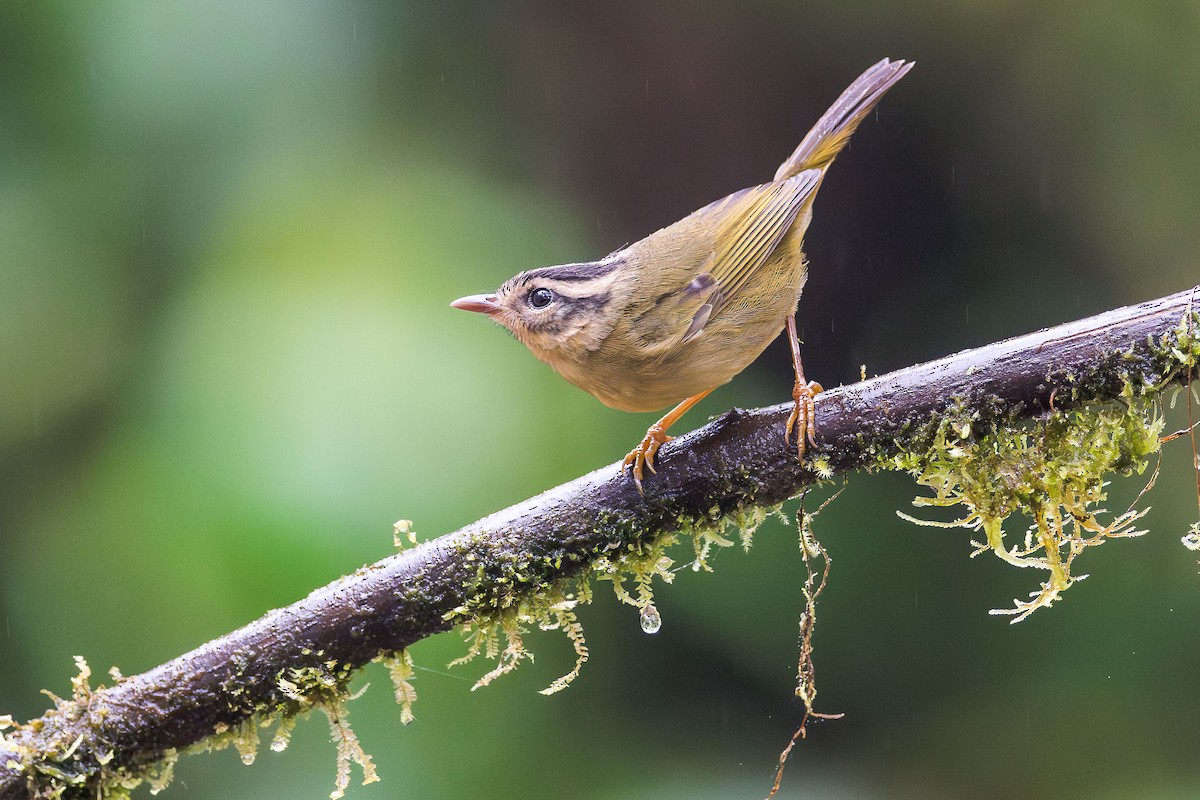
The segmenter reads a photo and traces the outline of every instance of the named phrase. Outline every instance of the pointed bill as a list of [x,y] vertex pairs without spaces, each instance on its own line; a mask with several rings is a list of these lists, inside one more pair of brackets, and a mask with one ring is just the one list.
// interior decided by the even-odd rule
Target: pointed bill
[[494,295],[473,295],[457,299],[450,304],[451,307],[462,310],[488,314],[493,314],[499,311],[501,307],[497,302],[497,297]]

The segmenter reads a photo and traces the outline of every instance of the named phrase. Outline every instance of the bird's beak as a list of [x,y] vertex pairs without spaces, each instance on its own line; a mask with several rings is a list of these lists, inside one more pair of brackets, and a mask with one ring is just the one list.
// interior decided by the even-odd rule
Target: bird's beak
[[501,310],[501,306],[497,303],[497,299],[496,295],[474,295],[457,299],[449,304],[453,308],[492,315]]

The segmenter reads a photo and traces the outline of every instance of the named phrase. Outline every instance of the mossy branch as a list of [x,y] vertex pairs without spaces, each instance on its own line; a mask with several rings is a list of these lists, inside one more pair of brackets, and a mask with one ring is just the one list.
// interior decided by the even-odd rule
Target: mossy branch
[[[73,694],[43,716],[6,732],[0,742],[0,800],[30,796],[95,796],[161,775],[176,753],[239,732],[257,742],[256,722],[319,708],[337,720],[351,674],[372,660],[388,660],[394,672],[406,646],[487,610],[502,616],[532,592],[545,592],[618,555],[656,557],[652,544],[666,533],[699,529],[717,520],[751,516],[836,473],[869,468],[925,447],[945,412],[970,413],[973,425],[1001,427],[1083,404],[1145,394],[1188,379],[1200,347],[1189,323],[1200,286],[1178,294],[976,349],[819,394],[816,402],[817,444],[803,465],[782,436],[789,405],[727,413],[708,425],[663,447],[643,497],[613,464],[446,535],[366,567],[240,629],[146,673],[118,680],[112,687],[91,690],[82,675]],[[569,625],[571,600],[550,607]]]

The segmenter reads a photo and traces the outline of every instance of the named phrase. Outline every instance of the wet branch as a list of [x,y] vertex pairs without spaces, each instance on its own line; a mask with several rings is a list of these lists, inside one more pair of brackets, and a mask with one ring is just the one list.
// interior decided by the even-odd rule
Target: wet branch
[[[817,479],[782,440],[787,404],[747,411],[735,410],[664,447],[643,498],[613,464],[427,543],[364,568],[242,628],[148,672],[59,704],[44,716],[9,732],[0,747],[0,800],[33,796],[51,776],[70,786],[65,796],[95,796],[95,784],[121,767],[132,772],[263,711],[298,708],[279,681],[298,668],[327,669],[336,662],[339,676],[451,626],[445,615],[464,604],[491,579],[517,566],[547,582],[581,573],[599,555],[676,528],[680,519],[704,519],[715,506],[723,513],[780,503]],[[1200,286],[1178,294],[1001,342],[822,393],[816,400],[818,445],[815,451],[835,473],[859,469],[894,451],[912,430],[959,402],[997,421],[1036,417],[1050,408],[1115,398],[1130,379],[1156,384],[1168,376],[1179,383],[1187,379],[1157,342],[1177,327],[1200,294]]]

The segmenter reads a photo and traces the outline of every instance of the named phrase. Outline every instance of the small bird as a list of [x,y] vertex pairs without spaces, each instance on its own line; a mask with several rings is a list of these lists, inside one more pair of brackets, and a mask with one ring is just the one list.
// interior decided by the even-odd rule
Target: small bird
[[490,294],[463,297],[450,304],[455,308],[484,314],[507,329],[536,356],[569,381],[611,407],[630,412],[653,411],[678,404],[648,429],[643,441],[624,458],[639,491],[661,445],[671,439],[666,430],[713,389],[729,381],[755,360],[783,328],[787,329],[795,369],[794,406],[785,427],[785,442],[794,431],[801,459],[808,441],[814,443],[814,395],[821,387],[804,379],[794,314],[808,273],[801,242],[811,219],[813,199],[829,167],[856,128],[886,92],[912,68],[912,62],[884,59],[867,70],[842,93],[768,182],[737,191],[652,234],[597,261],[546,267],[519,273]]

